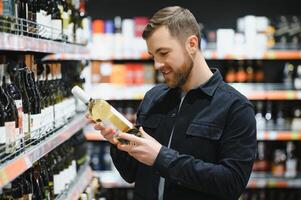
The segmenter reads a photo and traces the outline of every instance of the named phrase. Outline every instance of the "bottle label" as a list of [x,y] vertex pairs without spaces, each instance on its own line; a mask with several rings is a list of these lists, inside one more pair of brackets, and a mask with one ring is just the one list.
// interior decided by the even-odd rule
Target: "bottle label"
[[297,160],[295,159],[288,159],[286,162],[286,170],[285,175],[288,177],[293,177],[297,175]]
[[43,128],[43,131],[46,124],[47,120],[46,116],[47,118],[46,113],[46,108],[42,108],[44,109],[41,109],[41,114],[40,127]]
[[52,39],[61,39],[62,24],[62,20],[58,19],[53,19],[51,20],[52,34]]
[[30,120],[30,116],[29,114],[25,114],[24,112],[23,119],[23,123],[24,137],[26,142],[27,140],[31,139],[30,134],[30,129],[28,128],[30,128],[29,124]]
[[53,107],[51,106],[49,106],[46,108],[47,112],[46,110],[47,116],[47,122],[44,123],[47,123],[47,127],[52,127],[53,121],[53,115],[52,117],[53,113],[52,111]]
[[59,183],[63,181],[61,179],[60,181],[59,174],[55,174],[53,177],[53,183],[54,193],[55,195],[60,193],[60,184]]
[[22,137],[21,139],[19,132],[20,134],[20,129],[19,128],[15,128],[16,138],[15,142],[17,143],[15,144],[17,149],[20,149],[21,145],[21,143]]
[[10,121],[12,122],[5,122],[6,139],[6,153],[13,153],[15,151],[15,147],[16,135],[15,121]]
[[6,140],[7,142],[6,137],[6,133],[5,126],[1,126],[0,129],[0,144],[6,144]]
[[20,141],[23,140],[24,136],[24,131],[23,127],[24,127],[23,123],[24,121],[23,117],[24,117],[22,104],[22,100],[16,100],[14,101],[15,103],[17,108],[18,114],[18,125],[19,125],[18,129],[19,127],[18,131],[19,135],[18,136],[18,142],[22,142]]
[[39,130],[40,126],[39,128],[40,122],[40,114],[31,114],[30,117],[30,127],[31,137],[34,139],[39,139]]

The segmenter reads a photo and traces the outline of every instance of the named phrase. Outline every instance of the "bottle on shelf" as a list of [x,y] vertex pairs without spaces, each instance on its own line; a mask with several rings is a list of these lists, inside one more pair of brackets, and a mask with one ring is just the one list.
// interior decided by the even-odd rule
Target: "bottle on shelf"
[[257,103],[256,101],[256,112],[255,116],[256,122],[256,126],[258,131],[262,131],[266,129],[266,120],[263,114],[263,103],[262,101],[258,101]]
[[286,62],[284,67],[283,74],[283,82],[286,88],[291,89],[293,85],[293,81],[294,65],[292,63]]
[[236,76],[235,63],[233,61],[229,61],[231,62],[228,62],[228,67],[229,67],[225,77],[225,80],[227,83],[231,83],[236,82]]
[[269,172],[270,170],[271,165],[269,160],[268,158],[267,151],[268,151],[267,147],[267,143],[263,142],[264,141],[260,141],[258,142],[257,157],[254,163],[253,167],[253,171],[256,172]]
[[238,69],[236,73],[236,79],[238,83],[242,83],[246,82],[248,77],[247,76],[247,72],[245,70],[244,66],[244,62],[241,60],[239,60],[238,63]]
[[246,78],[247,76],[246,81],[246,82],[250,83],[254,82],[254,71],[252,63],[249,59],[246,63],[247,64],[246,69]]
[[264,75],[263,66],[264,68],[262,60],[257,60],[255,65],[254,68],[255,68],[254,71],[255,82],[258,83],[262,83],[264,80]]
[[266,126],[267,130],[272,130],[274,127],[273,118],[272,107],[272,103],[273,102],[269,101],[267,103],[267,108],[265,116],[266,122]]
[[286,152],[285,170],[285,177],[296,177],[297,175],[297,168],[298,160],[295,154],[296,148],[296,147],[293,141],[289,141],[288,143],[287,141]]
[[301,65],[298,65],[296,69],[296,75],[294,79],[294,85],[295,89],[300,90],[301,90]]
[[23,121],[23,114],[22,97],[21,93],[19,89],[15,83],[16,82],[15,77],[16,77],[15,64],[13,61],[10,61],[7,67],[5,75],[5,82],[3,83],[4,87],[5,90],[9,97],[13,100],[15,105],[14,107],[16,108],[14,112],[17,117],[16,126],[17,127],[16,134],[16,145],[17,151],[23,149],[24,145],[24,140]]
[[0,160],[2,160],[4,158],[5,154],[6,138],[5,121],[5,110],[3,105],[1,101],[0,102]]
[[301,111],[300,107],[298,107],[294,109],[293,112],[294,115],[292,121],[291,127],[292,131],[301,131]]
[[[94,99],[90,98],[88,94],[83,91],[80,87],[76,86],[72,89],[72,91],[73,95],[80,99],[80,100],[88,106],[88,109],[92,119],[97,122],[101,122],[101,121],[105,124],[113,125],[118,136],[118,131],[127,132],[135,135],[141,137],[141,134],[138,129],[121,114],[113,107],[106,101],[101,99]],[[127,143],[127,141],[119,139],[119,141],[123,143]]]
[[271,170],[272,168],[272,175],[276,177],[283,177],[285,174],[285,169],[286,155],[284,150],[282,149],[275,149],[274,152],[273,156],[273,160]]
[[59,8],[57,4],[57,1],[53,0],[51,5],[52,10],[51,11],[51,38],[52,40],[61,41],[62,39],[62,28],[63,24],[62,23],[61,14]]
[[282,102],[278,102],[277,105],[277,111],[275,121],[274,119],[275,125],[275,129],[278,130],[289,130],[290,126],[288,119],[284,116],[284,114]]
[[16,114],[17,110],[17,109],[12,99],[9,97],[4,88],[3,81],[2,77],[4,73],[5,66],[4,64],[0,64],[0,70],[3,72],[0,72],[1,79],[0,84],[0,102],[1,100],[3,107],[4,105],[5,121],[5,132],[6,132],[5,136],[6,146],[5,151],[6,155],[12,154],[15,152],[16,148],[16,142],[17,134],[20,132],[16,129],[18,128],[17,122],[18,124],[18,119]]

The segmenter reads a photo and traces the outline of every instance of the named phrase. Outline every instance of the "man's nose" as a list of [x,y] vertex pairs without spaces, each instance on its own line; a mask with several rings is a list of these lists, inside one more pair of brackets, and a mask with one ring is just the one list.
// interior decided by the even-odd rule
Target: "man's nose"
[[157,70],[163,67],[164,65],[164,63],[163,62],[155,61],[154,64],[154,68]]

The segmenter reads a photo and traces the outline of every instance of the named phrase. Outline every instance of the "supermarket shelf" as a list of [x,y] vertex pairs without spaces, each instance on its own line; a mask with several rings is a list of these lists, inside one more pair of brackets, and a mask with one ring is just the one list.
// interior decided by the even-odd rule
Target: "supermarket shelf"
[[[220,60],[229,60],[238,59],[236,60],[245,59],[253,59],[276,60],[297,60],[301,59],[301,50],[271,50],[253,55],[249,53],[240,52],[227,54],[220,53],[215,50],[203,50],[203,54],[206,59]],[[96,55],[88,53],[84,55],[80,54],[74,54],[76,55],[60,53],[52,55],[45,57],[43,61],[67,60],[80,60],[84,59],[89,60],[103,61],[120,60],[140,60],[142,61],[151,60],[151,58],[147,52],[135,57],[105,57],[101,55]]]
[[279,141],[293,141],[291,140],[300,141],[301,139],[301,131],[258,131],[257,134],[257,140],[261,140],[274,141],[272,140]]
[[[258,131],[257,134],[257,140],[264,141],[293,141],[291,140],[297,141],[301,141],[301,131]],[[106,141],[106,139],[99,133],[95,131],[90,131],[84,133],[86,140],[91,141]]]
[[258,176],[258,174],[256,173],[252,173],[251,176],[247,186],[247,188],[300,188],[301,186],[301,177],[299,176],[298,176],[295,178],[275,177],[269,174],[262,174]]
[[59,53],[45,56],[42,60],[43,62],[52,61],[78,61],[83,60],[102,61],[123,60],[127,60],[132,61],[130,60],[137,61],[146,61],[151,59],[151,57],[144,54],[138,57],[119,57],[121,58],[115,57],[104,57],[100,55],[93,55],[88,52],[86,53],[81,54],[79,53],[75,54],[67,53]]
[[104,188],[133,188],[134,186],[134,184],[130,184],[128,183],[124,180],[122,178],[117,171],[94,171],[94,176],[99,178],[101,183]]
[[[301,186],[301,177],[297,176],[296,178],[274,177],[270,174],[262,174],[258,176],[258,174],[256,173],[252,173],[250,179],[248,183],[247,188],[300,188]],[[94,171],[94,175],[95,177],[99,177],[102,184],[104,188],[130,188],[134,187],[134,184],[130,184],[123,180],[119,174],[118,172],[112,171]]]
[[[299,90],[287,89],[281,86],[281,84],[246,84],[240,83],[242,84],[229,84],[246,96],[249,100],[301,100],[301,91]],[[95,85],[86,91],[94,98],[101,98],[107,100],[141,100],[144,96],[147,91],[151,89],[154,85],[150,84],[140,85],[135,86],[123,85],[117,85],[104,83]]]
[[220,53],[214,50],[204,50],[203,53],[205,58],[208,59],[218,60],[220,59],[227,60],[231,60],[235,59],[239,60],[244,59],[255,59],[274,60],[297,60],[301,59],[301,51],[299,50],[269,50],[265,52],[247,53],[243,52],[231,53]]
[[61,42],[54,41],[25,36],[10,34],[11,33],[6,33],[0,32],[0,50],[5,51],[14,51],[31,52],[52,53],[76,53],[78,54],[85,53],[89,50],[86,47],[78,45]]
[[79,199],[80,195],[90,183],[93,177],[93,172],[91,168],[87,163],[86,165],[81,168],[78,173],[76,178],[68,189],[61,195],[56,199],[60,200],[75,200]]
[[46,140],[35,146],[33,146],[22,154],[15,158],[2,164],[0,167],[0,188],[1,188],[8,183],[12,181],[28,169],[38,160],[48,153],[67,140],[72,136],[78,131],[86,125],[86,120],[84,120],[84,116],[81,115],[74,118],[67,124],[47,138]]

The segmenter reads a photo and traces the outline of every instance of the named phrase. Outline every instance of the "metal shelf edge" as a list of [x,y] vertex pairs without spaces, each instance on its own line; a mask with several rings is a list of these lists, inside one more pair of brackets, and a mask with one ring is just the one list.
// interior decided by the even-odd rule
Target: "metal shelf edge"
[[1,188],[8,183],[12,181],[28,169],[37,161],[48,153],[67,140],[72,136],[79,130],[85,126],[86,122],[83,115],[76,117],[70,122],[55,133],[50,136],[47,139],[36,146],[33,147],[23,154],[4,164],[0,167],[0,188]]

